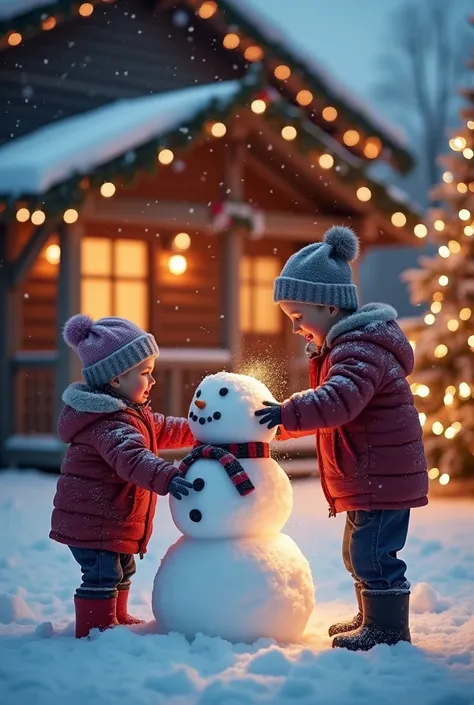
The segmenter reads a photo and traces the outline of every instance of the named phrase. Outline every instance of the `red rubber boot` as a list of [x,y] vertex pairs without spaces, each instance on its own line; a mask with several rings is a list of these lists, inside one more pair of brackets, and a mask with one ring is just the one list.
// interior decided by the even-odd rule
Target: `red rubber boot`
[[117,599],[116,614],[118,623],[123,625],[144,624],[145,621],[128,614],[128,605],[129,589],[118,589]]
[[118,624],[116,616],[116,607],[117,597],[102,599],[92,599],[75,596],[74,598],[76,621],[75,634],[76,638],[80,638],[87,637],[91,629],[97,628],[102,631]]

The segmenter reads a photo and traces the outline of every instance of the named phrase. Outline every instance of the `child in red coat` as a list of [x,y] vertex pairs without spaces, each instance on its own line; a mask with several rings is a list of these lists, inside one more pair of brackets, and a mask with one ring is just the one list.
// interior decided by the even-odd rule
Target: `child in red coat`
[[428,481],[420,422],[407,379],[413,368],[413,353],[407,338],[396,322],[397,313],[389,305],[371,304],[359,308],[349,262],[358,255],[358,238],[349,228],[333,227],[326,234],[322,242],[306,246],[289,258],[275,284],[274,300],[292,321],[294,333],[305,337],[309,356],[311,389],[295,394],[282,404],[266,402],[266,408],[256,411],[262,423],[283,428],[282,437],[315,433],[321,484],[329,505],[330,517],[339,512],[347,512],[343,544],[343,561],[354,581],[359,610],[352,621],[333,625],[328,633],[334,637],[333,646],[366,651],[376,644],[410,640],[408,613],[410,585],[405,576],[406,564],[397,555],[406,542],[411,508],[427,504]]
[[116,624],[130,624],[140,622],[128,614],[127,607],[131,578],[136,571],[134,554],[144,554],[151,535],[157,495],[173,494],[179,500],[193,486],[182,478],[175,467],[158,456],[159,448],[180,448],[193,445],[194,440],[185,418],[166,417],[152,412],[149,403],[150,390],[155,383],[152,372],[159,350],[154,337],[131,322],[117,317],[103,318],[95,322],[87,316],[78,313],[66,323],[63,336],[68,345],[77,351],[82,363],[85,384],[77,383],[70,385],[63,394],[65,405],[58,423],[58,436],[68,445],[55,495],[50,538],[67,545],[82,569],[82,583],[75,593],[76,637],[85,637],[93,627],[103,629]]

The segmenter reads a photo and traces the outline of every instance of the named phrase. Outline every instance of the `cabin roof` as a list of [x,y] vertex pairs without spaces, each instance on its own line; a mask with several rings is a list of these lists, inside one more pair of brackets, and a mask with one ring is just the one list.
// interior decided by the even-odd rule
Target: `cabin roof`
[[[264,51],[264,62],[270,74],[273,70],[272,66],[283,62],[292,70],[292,80],[282,83],[282,89],[291,93],[298,82],[311,91],[320,101],[324,100],[338,111],[338,121],[359,129],[367,135],[380,140],[384,148],[383,158],[389,155],[394,165],[403,172],[412,167],[413,161],[401,132],[382,119],[366,104],[333,79],[320,63],[304,54],[300,51],[294,38],[270,22],[267,16],[256,11],[249,0],[217,0],[215,14],[207,20],[199,17],[199,9],[204,4],[213,4],[200,0],[180,0],[174,7],[185,7],[190,12],[195,13],[198,21],[214,23],[214,30],[224,34],[228,32],[239,32],[245,39],[235,51],[243,53],[248,40],[259,45]],[[10,32],[18,32],[24,40],[41,31],[46,18],[53,17],[55,28],[62,21],[76,17],[79,3],[75,0],[0,0],[0,39],[3,35],[3,46],[7,46]],[[90,5],[115,2],[113,0],[90,0]],[[309,105],[305,108],[310,115],[314,106]],[[166,6],[166,2],[157,2],[158,7]],[[290,86],[294,77],[296,82]]]
[[[11,207],[20,202],[52,214],[81,203],[89,189],[99,188],[105,181],[126,180],[140,170],[156,168],[158,152],[166,148],[173,152],[189,147],[196,138],[217,139],[208,131],[216,121],[228,125],[246,112],[254,122],[264,121],[277,139],[282,141],[281,132],[284,128],[293,128],[292,139],[288,140],[290,158],[293,151],[302,153],[310,166],[330,175],[329,180],[346,187],[354,199],[355,190],[363,186],[370,190],[373,209],[389,217],[395,212],[405,214],[408,228],[421,220],[417,209],[409,204],[404,192],[397,192],[367,174],[366,165],[342,148],[340,143],[317,129],[302,110],[297,111],[275,91],[263,94],[258,76],[247,76],[238,81],[216,83],[149,96],[119,101],[49,125],[0,147],[0,195]],[[263,114],[254,114],[250,108],[256,96],[267,103]],[[332,163],[328,170],[321,170],[321,156]]]

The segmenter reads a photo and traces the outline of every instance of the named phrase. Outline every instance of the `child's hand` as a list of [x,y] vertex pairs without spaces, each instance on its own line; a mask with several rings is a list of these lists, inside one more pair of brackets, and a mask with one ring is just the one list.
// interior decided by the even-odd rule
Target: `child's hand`
[[189,494],[188,488],[192,488],[194,486],[179,475],[175,475],[169,484],[168,488],[168,492],[176,499],[181,500],[182,496],[188,496]]
[[259,423],[262,425],[266,424],[269,429],[282,424],[282,415],[281,404],[277,402],[272,402],[266,401],[262,403],[266,408],[257,410],[254,415],[262,417]]

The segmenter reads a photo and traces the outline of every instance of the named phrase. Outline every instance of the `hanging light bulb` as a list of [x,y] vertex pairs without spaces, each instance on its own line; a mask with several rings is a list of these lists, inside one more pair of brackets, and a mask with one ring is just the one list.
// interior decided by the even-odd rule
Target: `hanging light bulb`
[[187,267],[187,260],[182,254],[176,254],[171,256],[168,262],[168,266],[170,273],[176,276],[180,276],[186,271]]
[[191,244],[191,239],[188,233],[182,232],[176,235],[173,240],[173,245],[176,249],[181,250],[188,250]]
[[53,265],[57,265],[60,261],[61,251],[59,245],[55,244],[51,244],[46,248],[45,253],[45,257],[48,262]]

